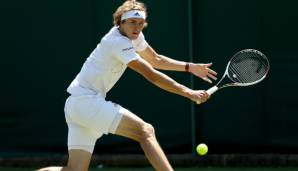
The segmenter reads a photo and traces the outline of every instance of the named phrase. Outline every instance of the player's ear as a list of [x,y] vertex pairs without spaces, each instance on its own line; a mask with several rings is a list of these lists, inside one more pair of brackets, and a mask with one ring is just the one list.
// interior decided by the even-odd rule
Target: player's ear
[[144,28],[148,27],[148,22],[145,22],[144,24]]

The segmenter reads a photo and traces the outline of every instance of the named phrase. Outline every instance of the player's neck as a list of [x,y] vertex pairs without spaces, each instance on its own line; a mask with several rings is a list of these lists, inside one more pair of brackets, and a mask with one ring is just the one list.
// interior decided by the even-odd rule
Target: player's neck
[[123,30],[122,31],[121,27],[118,27],[119,33],[124,36],[127,37],[127,36]]

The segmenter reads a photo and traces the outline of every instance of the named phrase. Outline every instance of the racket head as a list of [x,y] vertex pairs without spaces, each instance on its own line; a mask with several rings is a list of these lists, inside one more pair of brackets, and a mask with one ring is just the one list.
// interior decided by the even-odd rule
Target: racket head
[[228,64],[226,69],[226,73],[225,73],[229,79],[234,82],[226,86],[247,86],[252,85],[258,83],[264,79],[268,73],[269,71],[270,66],[269,61],[265,55],[259,51],[254,49],[246,49],[238,52],[231,58]]

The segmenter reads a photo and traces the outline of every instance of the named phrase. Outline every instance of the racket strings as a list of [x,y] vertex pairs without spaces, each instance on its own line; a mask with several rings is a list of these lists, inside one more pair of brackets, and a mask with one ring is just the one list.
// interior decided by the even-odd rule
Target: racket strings
[[229,70],[229,76],[234,82],[243,83],[249,83],[254,82],[261,79],[266,75],[269,68],[269,64],[267,59],[263,56],[254,52],[244,52],[242,53],[236,54],[232,59],[230,63]]
[[257,68],[254,67],[261,65],[255,62],[257,61],[251,60],[245,60],[244,62],[240,63],[238,64],[240,65],[235,65],[234,70],[238,71],[237,73],[239,78],[244,82],[252,82],[258,80],[263,76],[265,72],[257,72]]
[[254,75],[255,77],[254,73],[250,72],[252,71],[250,67],[248,66],[251,66],[250,62],[252,61],[247,60],[243,60],[242,62],[237,65],[233,65],[231,68],[234,72],[234,74],[239,77],[235,77],[242,82],[244,83],[249,82],[253,82],[251,81],[255,80]]
[[237,65],[235,65],[232,67],[231,68],[233,72],[233,78],[237,78],[241,83],[246,83],[253,82],[260,79],[265,74],[258,72],[260,73],[255,72],[256,68],[251,67],[256,65],[254,63],[250,63],[250,61],[246,60],[246,62],[242,62],[241,64]]
[[232,74],[233,79],[239,80],[235,82],[245,83],[254,82],[251,80],[254,80],[252,74],[251,74],[248,72],[243,71],[238,68],[231,68],[231,70],[233,74],[233,76]]
[[231,70],[233,79],[238,80],[235,82],[245,83],[250,81],[245,78],[246,77],[241,77],[241,75],[237,68],[235,68],[231,67],[230,70]]

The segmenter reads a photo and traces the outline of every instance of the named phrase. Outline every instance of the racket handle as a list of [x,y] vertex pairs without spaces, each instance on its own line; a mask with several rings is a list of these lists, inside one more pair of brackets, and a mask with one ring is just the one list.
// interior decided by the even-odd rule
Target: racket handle
[[214,86],[212,87],[206,91],[209,95],[211,95],[218,90],[218,87],[216,86]]
[[[214,86],[210,88],[205,92],[208,93],[210,95],[211,95],[218,90],[218,87],[216,86]],[[201,102],[199,101],[195,102],[198,104],[201,104]]]

